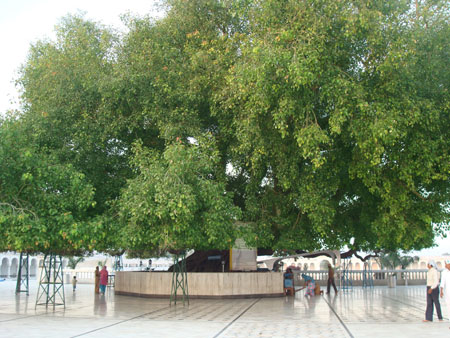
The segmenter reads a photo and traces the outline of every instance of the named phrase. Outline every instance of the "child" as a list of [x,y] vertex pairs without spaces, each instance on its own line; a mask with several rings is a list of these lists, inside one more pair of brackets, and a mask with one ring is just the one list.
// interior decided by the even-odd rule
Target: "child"
[[72,280],[73,290],[74,293],[76,289],[77,280],[75,275]]

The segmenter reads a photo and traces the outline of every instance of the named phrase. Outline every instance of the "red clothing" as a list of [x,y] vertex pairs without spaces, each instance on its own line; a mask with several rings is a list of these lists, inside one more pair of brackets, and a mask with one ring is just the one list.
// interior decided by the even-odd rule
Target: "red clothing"
[[108,283],[108,271],[106,269],[102,269],[100,272],[100,284],[103,285],[107,285]]

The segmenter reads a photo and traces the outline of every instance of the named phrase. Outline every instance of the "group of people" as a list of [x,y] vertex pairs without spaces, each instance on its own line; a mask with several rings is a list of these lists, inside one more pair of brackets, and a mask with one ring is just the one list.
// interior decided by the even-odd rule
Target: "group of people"
[[99,266],[96,267],[95,274],[95,293],[98,294],[100,293],[105,294],[107,283],[108,285],[108,274],[107,267],[104,265],[101,270],[99,270]]
[[[432,260],[428,262],[427,283],[427,303],[424,322],[432,322],[434,308],[436,308],[437,317],[441,322],[443,318],[439,298],[443,298],[445,301],[449,316],[450,314],[450,258],[445,261],[445,268],[441,273],[438,271],[436,263]],[[285,295],[294,295],[296,291],[306,288],[305,296],[312,296],[321,294],[320,288],[312,277],[302,273],[302,277],[305,281],[306,286],[295,291],[294,284],[294,275],[291,268],[287,268],[284,274],[284,291]],[[336,295],[338,292],[334,279],[334,270],[330,263],[328,266],[327,294],[330,294],[330,287],[333,286]]]
[[[105,294],[107,283],[108,285],[108,273],[106,265],[102,267],[102,270],[99,269],[99,266],[97,266],[95,272],[95,293],[98,294],[100,293]],[[72,283],[74,293],[76,290],[77,280],[76,276],[73,276]]]
[[445,261],[445,268],[442,272],[441,277],[437,268],[436,263],[432,260],[428,262],[427,283],[427,305],[426,309],[424,322],[429,322],[433,321],[433,315],[434,307],[436,308],[436,312],[439,320],[442,322],[443,318],[439,298],[440,297],[445,299],[446,307],[447,305],[448,314],[450,314],[450,258]]
[[[295,290],[294,285],[294,276],[291,268],[287,268],[284,274],[284,294],[286,295],[291,294],[289,295],[294,295],[296,291],[300,290],[306,288],[305,296],[311,296],[323,294],[323,291],[321,291],[319,286],[312,277],[302,273],[302,277],[305,281],[305,287],[299,289],[299,290]],[[334,270],[331,264],[328,262],[328,271],[327,290],[327,294],[331,293],[330,292],[330,287],[333,286],[336,295],[338,291],[335,284],[334,277]]]

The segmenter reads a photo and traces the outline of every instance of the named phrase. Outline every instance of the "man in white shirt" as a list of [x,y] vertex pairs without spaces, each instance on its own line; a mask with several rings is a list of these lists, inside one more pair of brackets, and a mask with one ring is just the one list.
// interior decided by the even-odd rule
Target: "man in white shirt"
[[446,304],[447,310],[447,316],[450,316],[450,259],[446,259],[445,262],[445,268],[442,273],[441,279],[440,290],[440,294],[441,298],[444,298]]
[[440,275],[436,267],[436,263],[432,260],[428,262],[427,283],[427,304],[425,318],[424,322],[429,322],[433,321],[433,303],[436,308],[437,315],[439,320],[442,321],[443,319],[440,306],[439,299],[439,285]]

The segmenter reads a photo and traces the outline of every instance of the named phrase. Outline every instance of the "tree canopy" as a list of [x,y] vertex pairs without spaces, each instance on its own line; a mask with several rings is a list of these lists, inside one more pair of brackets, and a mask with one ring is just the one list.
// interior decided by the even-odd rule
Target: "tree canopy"
[[[304,0],[166,0],[166,15],[157,21],[147,17],[123,17],[129,29],[122,34],[79,16],[68,16],[56,27],[57,41],[40,41],[32,46],[17,83],[22,87],[23,110],[19,118],[27,136],[27,143],[42,161],[52,161],[65,170],[72,170],[95,195],[83,207],[92,224],[90,236],[98,242],[93,249],[125,249],[137,252],[193,248],[226,248],[240,235],[251,246],[281,251],[335,249],[348,245],[354,250],[417,250],[433,245],[433,238],[447,229],[450,217],[450,136],[449,57],[450,53],[449,4],[442,0],[371,0]],[[12,201],[13,192],[2,192],[2,201]]]
[[129,240],[129,245],[136,250],[144,252],[150,248],[158,249],[162,252],[193,249],[203,250],[212,248],[227,249],[235,242],[237,231],[236,222],[239,218],[239,208],[233,205],[232,196],[226,192],[224,182],[217,179],[217,153],[210,142],[204,139],[197,141],[197,145],[185,145],[180,140],[174,144],[168,145],[163,154],[148,151],[139,144],[135,145],[135,152],[134,163],[139,173],[134,179],[130,180],[119,201],[121,216],[126,227],[126,236]]
[[55,157],[40,150],[27,141],[20,122],[10,119],[0,121],[0,226],[3,234],[0,239],[0,250],[13,250],[31,253],[41,252],[46,253],[69,254],[93,250],[96,241],[91,235],[94,231],[95,225],[89,223],[87,216],[88,209],[95,206],[93,199],[94,191],[83,174],[75,170],[71,164],[61,164]]
[[322,246],[338,247],[355,237],[358,249],[392,248],[417,249],[431,245],[434,231],[433,224],[448,224],[449,180],[449,79],[445,58],[449,56],[448,37],[448,4],[424,1],[415,11],[410,1],[259,1],[251,10],[249,34],[241,39],[241,55],[229,72],[226,86],[220,94],[220,106],[233,117],[229,119],[238,143],[232,148],[244,159],[233,164],[248,175],[246,210],[265,239],[272,233],[274,240],[269,245],[281,249],[303,247],[312,249]]

